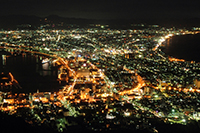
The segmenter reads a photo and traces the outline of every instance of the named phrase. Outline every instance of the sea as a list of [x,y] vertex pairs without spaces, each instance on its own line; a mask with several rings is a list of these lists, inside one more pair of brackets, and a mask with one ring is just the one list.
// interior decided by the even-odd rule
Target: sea
[[[31,93],[37,92],[38,89],[41,92],[53,92],[57,91],[63,87],[57,80],[59,67],[48,63],[42,64],[42,59],[46,58],[45,56],[28,53],[20,54],[16,52],[11,53],[3,49],[0,49],[0,72],[11,72],[14,77],[18,82],[21,87],[22,88],[17,90],[18,92]],[[193,61],[200,62],[200,34],[197,34],[193,35],[188,35],[174,36],[171,38],[166,40],[163,44],[164,45],[163,50],[167,55],[177,58],[181,59],[185,59],[187,61]]]
[[37,55],[29,53],[24,53],[22,54],[18,52],[13,52],[13,53],[5,51],[4,49],[0,49],[0,72],[11,72],[14,77],[18,82],[21,87],[21,89],[17,89],[17,92],[22,93],[33,93],[38,91],[41,92],[52,92],[57,91],[63,87],[61,86],[57,80],[59,67],[57,66],[53,66],[52,64],[48,63],[42,63],[42,59],[46,58],[45,56],[41,55]]
[[164,49],[163,51],[168,55],[176,58],[183,59],[187,61],[191,61],[200,62],[200,34],[196,34],[192,35],[193,34],[189,34],[187,35],[180,35],[174,36],[169,39],[168,39],[163,43],[164,45]]

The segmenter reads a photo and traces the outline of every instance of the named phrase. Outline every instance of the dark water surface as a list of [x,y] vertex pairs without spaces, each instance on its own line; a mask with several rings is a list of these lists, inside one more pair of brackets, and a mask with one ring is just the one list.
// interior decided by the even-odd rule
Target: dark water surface
[[[44,64],[41,63],[41,56],[37,55],[33,55],[29,53],[24,54],[26,55],[19,54],[21,55],[14,54],[12,55],[8,52],[3,51],[5,50],[0,49],[0,72],[11,72],[12,74],[19,83],[22,88],[22,89],[17,90],[20,92],[25,92],[27,93],[32,92],[36,92],[39,88],[39,91],[57,91],[62,86],[57,82],[58,67],[54,67],[48,63]],[[4,60],[2,55],[7,55],[5,59],[4,57]]]
[[169,55],[174,57],[184,59],[188,61],[193,61],[200,62],[200,34],[195,34],[197,35],[187,35],[175,36],[165,41],[167,42],[164,43],[165,47],[164,52]]

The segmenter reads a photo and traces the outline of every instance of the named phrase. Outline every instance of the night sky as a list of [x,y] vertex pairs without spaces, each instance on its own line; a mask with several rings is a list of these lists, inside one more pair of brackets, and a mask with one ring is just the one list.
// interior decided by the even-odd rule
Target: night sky
[[130,19],[134,18],[138,19],[161,18],[200,18],[200,1],[198,0],[158,0],[5,0],[0,2],[0,15],[34,15],[44,17],[51,15],[58,15],[62,17],[69,17],[93,19],[111,19],[115,18]]

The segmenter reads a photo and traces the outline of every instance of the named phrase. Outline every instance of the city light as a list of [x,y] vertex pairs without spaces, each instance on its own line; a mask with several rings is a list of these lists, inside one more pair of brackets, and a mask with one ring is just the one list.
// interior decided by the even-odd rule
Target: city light
[[[172,57],[166,54],[162,49],[167,41],[176,35],[180,35],[195,34],[199,33],[195,27],[195,31],[191,30],[175,28],[168,28],[155,25],[148,25],[140,24],[138,28],[125,30],[119,29],[110,29],[107,25],[95,24],[86,28],[71,28],[74,26],[69,25],[67,30],[45,29],[49,25],[45,24],[36,30],[1,30],[0,43],[0,48],[9,53],[9,56],[2,56],[4,67],[10,57],[14,57],[27,56],[27,52],[32,56],[38,55],[38,65],[41,65],[46,73],[50,68],[55,69],[57,81],[62,87],[50,92],[18,93],[11,93],[7,90],[17,87],[21,89],[20,84],[16,79],[17,75],[11,72],[5,73],[1,73],[0,78],[2,91],[0,91],[0,109],[8,114],[15,114],[20,116],[20,109],[28,110],[24,115],[27,122],[37,125],[44,124],[54,125],[60,131],[64,131],[73,124],[84,123],[85,127],[91,130],[100,131],[115,130],[119,127],[123,126],[128,129],[147,130],[158,132],[155,125],[151,123],[152,119],[156,123],[162,121],[166,123],[187,125],[190,121],[197,121],[200,119],[199,115],[200,95],[200,78],[199,69],[200,65],[194,61],[189,61]],[[50,27],[54,26],[49,23]],[[28,37],[35,39],[27,39]]]

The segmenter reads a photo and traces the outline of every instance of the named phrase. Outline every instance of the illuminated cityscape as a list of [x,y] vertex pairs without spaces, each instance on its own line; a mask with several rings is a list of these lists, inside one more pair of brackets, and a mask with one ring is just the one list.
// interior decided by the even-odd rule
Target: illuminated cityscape
[[93,24],[85,28],[73,28],[73,24],[68,30],[60,30],[52,29],[52,24],[39,25],[38,30],[0,30],[0,42],[1,52],[6,52],[10,55],[2,54],[2,64],[4,65],[10,56],[25,56],[28,54],[39,57],[41,64],[48,64],[58,67],[58,82],[64,86],[56,91],[42,92],[38,91],[33,93],[12,93],[12,88],[25,89],[20,86],[20,83],[11,72],[7,73],[1,72],[0,79],[1,86],[0,99],[0,109],[5,114],[23,118],[27,124],[38,126],[45,125],[57,132],[73,131],[77,126],[80,130],[99,131],[115,131],[119,130],[141,132],[162,132],[162,128],[158,126],[158,122],[168,125],[172,125],[177,124],[186,126],[200,120],[200,64],[193,61],[186,61],[168,56],[162,49],[168,44],[170,39],[175,36],[194,35],[200,32],[198,26],[191,29],[181,28],[167,28],[156,25],[137,24],[137,29],[129,29],[125,30],[117,29],[110,29],[109,25]]

